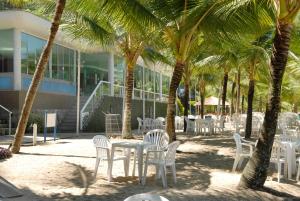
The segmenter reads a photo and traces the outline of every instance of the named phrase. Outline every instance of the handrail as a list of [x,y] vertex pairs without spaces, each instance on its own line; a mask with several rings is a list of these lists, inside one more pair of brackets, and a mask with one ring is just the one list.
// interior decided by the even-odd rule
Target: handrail
[[1,105],[0,106],[1,108],[11,114],[13,112],[11,111],[5,107]]
[[[80,129],[82,129],[84,125],[88,120],[90,118],[91,114],[94,110],[99,98],[101,99],[103,95],[106,95],[117,97],[123,97],[124,95],[124,86],[116,84],[111,85],[111,83],[107,81],[100,81],[95,88],[89,97],[80,111]],[[140,89],[134,88],[133,90],[132,99],[135,99],[140,100],[144,98],[146,99],[144,100],[157,100],[162,101],[167,100],[164,98],[168,95],[164,94],[156,93],[151,91],[147,91]],[[119,89],[117,93],[111,94],[110,93],[106,94],[105,94],[105,90],[106,88],[101,89],[105,84],[109,85],[109,88],[113,87],[114,88]],[[137,94],[134,92],[138,92]],[[159,95],[158,99],[157,95]]]
[[9,118],[9,129],[8,127],[9,131],[9,135],[11,135],[11,119],[12,111],[11,111],[5,107],[1,105],[0,106],[1,108],[7,112],[8,112]]
[[89,97],[84,105],[81,110],[80,113],[84,113],[83,112],[86,108],[92,99],[94,95],[95,95],[97,91],[100,87],[102,84],[102,83],[106,83],[108,84],[111,82],[104,81],[100,81],[95,88],[92,93]]

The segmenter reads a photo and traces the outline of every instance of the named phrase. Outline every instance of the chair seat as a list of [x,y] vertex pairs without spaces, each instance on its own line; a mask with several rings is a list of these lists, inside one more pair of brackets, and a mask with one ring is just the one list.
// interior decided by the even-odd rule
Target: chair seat
[[171,163],[166,162],[162,160],[154,159],[152,160],[148,160],[148,164],[159,165],[164,165],[165,163],[166,166],[170,166],[174,164],[173,162]]
[[[114,156],[114,157],[113,161],[122,160],[124,160],[128,158],[125,156]],[[102,160],[108,160],[107,157],[101,157]]]

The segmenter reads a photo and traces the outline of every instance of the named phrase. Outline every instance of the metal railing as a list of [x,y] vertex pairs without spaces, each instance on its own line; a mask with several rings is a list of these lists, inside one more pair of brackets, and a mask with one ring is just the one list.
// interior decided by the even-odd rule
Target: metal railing
[[[113,95],[111,92],[110,86],[110,82],[104,81],[100,81],[93,91],[92,93],[80,111],[80,129],[82,130],[84,126],[86,126],[94,110],[98,107],[101,102],[103,95],[111,96],[112,95],[115,97],[124,97],[124,86],[114,84],[113,87]],[[162,94],[156,93],[149,91],[143,91],[142,89],[138,89],[134,88],[133,90],[132,99],[139,100],[143,100],[143,94],[145,99],[145,100],[152,101],[157,101],[162,102],[166,102],[168,97],[166,94]]]
[[8,122],[9,129],[8,127],[9,131],[8,129],[9,135],[11,135],[11,118],[12,112],[8,109],[5,107],[1,105],[0,104],[0,108],[1,108],[8,113],[8,117],[9,123]]

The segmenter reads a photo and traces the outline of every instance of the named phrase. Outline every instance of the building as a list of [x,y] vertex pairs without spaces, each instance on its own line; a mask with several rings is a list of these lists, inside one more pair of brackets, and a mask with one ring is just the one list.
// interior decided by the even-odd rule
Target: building
[[[115,91],[118,86],[122,86],[124,82],[124,61],[121,57],[110,52],[105,52],[99,47],[89,47],[76,40],[73,40],[60,30],[56,38],[42,83],[40,85],[36,99],[33,106],[33,113],[42,115],[45,110],[58,112],[59,118],[59,126],[62,132],[67,127],[66,131],[75,131],[76,115],[77,85],[79,84],[77,80],[77,73],[80,72],[80,88],[81,106],[88,104],[89,97],[101,81],[106,84],[110,92],[102,95],[105,96],[118,96]],[[13,127],[15,127],[29,86],[39,58],[49,33],[50,22],[46,20],[27,12],[21,11],[8,10],[0,12],[0,100],[0,104],[9,110],[13,112],[12,119]],[[141,59],[135,69],[135,78],[134,82],[135,92],[133,98],[137,100],[143,96],[149,100],[163,102],[163,96],[167,93],[170,77],[170,68],[166,66],[163,67],[147,66],[143,64]],[[1,110],[0,119],[4,120],[7,116],[6,112]],[[146,115],[147,108],[143,108],[143,116],[149,115],[149,111]],[[146,92],[155,94],[151,97],[146,95]]]

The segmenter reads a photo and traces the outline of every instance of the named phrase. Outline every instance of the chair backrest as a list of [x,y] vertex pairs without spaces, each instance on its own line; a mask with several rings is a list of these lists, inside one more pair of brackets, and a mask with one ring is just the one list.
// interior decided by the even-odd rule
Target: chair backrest
[[280,141],[276,140],[275,140],[273,144],[271,155],[271,161],[275,161],[277,162],[281,159],[279,158],[284,158],[285,156],[286,150],[285,148]]
[[93,142],[96,149],[97,155],[97,157],[107,157],[107,150],[110,146],[110,142],[107,138],[106,136],[102,135],[97,135],[93,137]]
[[137,117],[137,120],[139,124],[139,126],[142,126],[142,119],[139,117]]
[[169,141],[169,137],[167,133],[163,130],[159,129],[155,129],[148,132],[144,137],[144,142],[150,142],[152,144],[157,145],[158,149],[163,149],[167,148]]
[[255,116],[253,116],[252,119],[252,130],[256,130],[255,131],[260,129],[261,127],[261,122],[259,118]]
[[176,151],[178,147],[180,144],[180,142],[179,141],[175,141],[171,143],[168,146],[168,147],[165,157],[165,162],[168,163],[173,163],[175,161],[176,155]]
[[206,124],[204,119],[196,119],[195,122],[196,128],[204,128]]
[[242,153],[242,143],[241,145],[242,141],[241,143],[241,137],[238,133],[234,133],[233,136],[234,139],[236,144],[236,153]]
[[145,118],[143,121],[144,127],[147,129],[152,129],[154,125],[152,124],[154,124],[154,120],[150,118]]
[[165,118],[161,117],[157,117],[156,120],[163,122],[165,121]]

